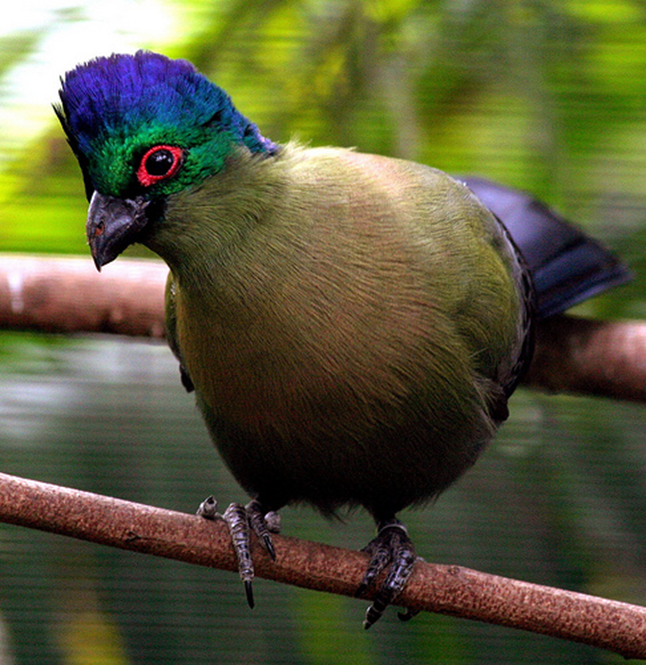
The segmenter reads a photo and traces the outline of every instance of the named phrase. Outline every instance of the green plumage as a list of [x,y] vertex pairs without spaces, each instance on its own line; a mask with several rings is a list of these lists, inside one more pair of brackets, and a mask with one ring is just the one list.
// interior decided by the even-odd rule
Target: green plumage
[[149,231],[145,242],[170,264],[174,298],[169,299],[169,335],[195,385],[201,407],[219,449],[243,487],[274,509],[292,500],[306,500],[327,511],[347,502],[363,504],[376,515],[395,512],[408,504],[435,496],[470,465],[495,428],[490,413],[500,411],[510,358],[519,349],[520,301],[512,276],[512,260],[498,224],[463,185],[428,167],[339,149],[304,149],[288,144],[277,157],[265,161],[236,150],[222,173],[169,199],[163,222]]

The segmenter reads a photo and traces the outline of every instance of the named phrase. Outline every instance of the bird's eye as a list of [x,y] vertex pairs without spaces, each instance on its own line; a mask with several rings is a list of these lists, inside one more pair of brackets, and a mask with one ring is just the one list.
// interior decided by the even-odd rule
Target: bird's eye
[[137,173],[138,180],[141,185],[147,187],[155,183],[173,176],[179,169],[182,163],[184,154],[182,149],[175,146],[159,145],[151,148],[143,155]]

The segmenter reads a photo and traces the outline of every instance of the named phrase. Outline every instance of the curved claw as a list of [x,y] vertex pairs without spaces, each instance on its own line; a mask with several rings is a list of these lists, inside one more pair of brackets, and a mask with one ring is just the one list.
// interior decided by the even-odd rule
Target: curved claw
[[213,496],[209,496],[198,506],[197,515],[211,520],[223,519],[227,525],[232,539],[232,543],[238,563],[238,570],[245,589],[245,593],[248,604],[252,610],[255,604],[254,600],[252,583],[254,578],[254,569],[250,541],[250,529],[252,529],[273,560],[277,558],[271,534],[280,532],[280,517],[277,512],[272,511],[265,513],[261,502],[255,499],[245,506],[232,502],[221,516],[217,511],[218,504]]
[[252,581],[250,580],[245,580],[244,583],[245,593],[248,605],[249,605],[250,609],[253,609],[255,605]]
[[379,590],[372,604],[367,610],[363,628],[368,629],[381,617],[387,606],[393,602],[406,585],[414,567],[416,559],[415,550],[404,525],[398,520],[394,518],[379,524],[379,530],[377,535],[364,550],[371,554],[370,562],[356,595],[362,595],[367,588],[373,584],[376,577],[390,562],[391,566],[385,581]]

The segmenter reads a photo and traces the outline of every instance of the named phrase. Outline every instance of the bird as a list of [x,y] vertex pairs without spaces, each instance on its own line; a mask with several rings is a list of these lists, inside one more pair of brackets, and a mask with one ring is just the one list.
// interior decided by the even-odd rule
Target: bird
[[431,502],[471,467],[509,414],[508,401],[531,361],[536,322],[629,277],[627,268],[609,252],[527,194],[478,178],[457,178],[423,164],[336,147],[310,147],[294,141],[275,143],[237,110],[228,94],[186,61],[143,50],[135,53],[95,57],[63,75],[55,111],[81,169],[89,205],[86,232],[93,259],[99,270],[136,242],[163,258],[170,269],[166,289],[166,336],[179,362],[182,384],[191,391],[220,455],[250,499],[247,505],[232,503],[221,516],[212,497],[202,503],[200,514],[223,517],[229,527],[249,605],[253,606],[251,532],[275,559],[272,535],[278,528],[279,509],[304,502],[327,516],[362,507],[375,521],[376,535],[365,548],[369,559],[357,597],[375,586],[363,627],[371,627],[406,586],[418,557],[399,511]]

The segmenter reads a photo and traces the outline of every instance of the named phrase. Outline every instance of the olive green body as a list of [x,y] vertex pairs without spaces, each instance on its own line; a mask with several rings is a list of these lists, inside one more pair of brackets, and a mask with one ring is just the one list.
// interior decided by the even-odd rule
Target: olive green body
[[339,149],[306,149],[287,144],[274,158],[258,158],[242,148],[234,152],[221,172],[168,198],[163,220],[150,225],[142,241],[166,260],[171,270],[167,292],[168,338],[196,388],[198,403],[221,455],[242,486],[269,508],[304,500],[329,513],[346,504],[364,506],[378,518],[437,495],[472,464],[506,413],[506,392],[521,352],[523,316],[516,257],[498,222],[463,185],[437,170],[417,164]]

